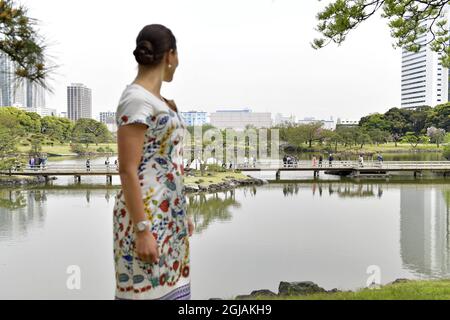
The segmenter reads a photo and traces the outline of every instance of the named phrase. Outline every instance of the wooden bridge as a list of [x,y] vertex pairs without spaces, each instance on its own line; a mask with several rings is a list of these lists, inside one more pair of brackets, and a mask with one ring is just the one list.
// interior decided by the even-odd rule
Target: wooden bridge
[[280,161],[258,161],[255,165],[249,164],[240,164],[235,167],[242,171],[276,171],[276,180],[279,180],[282,171],[307,171],[312,172],[315,178],[319,176],[320,172],[334,175],[355,177],[372,176],[379,176],[386,175],[392,172],[410,172],[414,174],[414,177],[421,176],[424,172],[441,173],[445,176],[450,175],[450,161],[364,161],[362,164],[357,161],[332,161],[331,164],[328,160],[319,165],[319,161],[315,164],[311,161],[300,161],[296,163],[287,164]]
[[36,166],[32,167],[28,166],[22,169],[13,169],[6,171],[0,171],[0,175],[30,176],[39,176],[44,177],[47,181],[51,179],[51,177],[62,176],[73,176],[76,182],[81,182],[81,176],[105,176],[107,183],[112,183],[112,176],[119,175],[118,167],[114,164],[110,165],[100,164],[91,164],[90,167],[75,165],[48,164],[44,166]]
[[[379,176],[385,175],[391,172],[409,172],[413,173],[415,177],[420,176],[425,172],[440,173],[445,176],[450,175],[450,161],[389,161],[384,162],[372,161],[366,161],[362,164],[356,161],[334,161],[330,164],[327,160],[320,164],[313,165],[312,161],[300,161],[294,164],[285,164],[281,161],[258,161],[254,164],[242,164],[234,165],[232,169],[238,169],[245,172],[274,171],[278,181],[282,171],[301,171],[312,172],[314,177],[318,177],[321,172],[331,174],[343,176],[358,177],[368,176],[372,175]],[[86,166],[74,165],[49,164],[45,166],[28,167],[17,170],[13,169],[5,171],[0,171],[0,175],[33,176],[41,176],[48,180],[52,177],[61,176],[73,176],[77,182],[80,182],[82,176],[106,176],[107,182],[112,183],[112,176],[120,174],[116,165],[93,164],[88,168]]]

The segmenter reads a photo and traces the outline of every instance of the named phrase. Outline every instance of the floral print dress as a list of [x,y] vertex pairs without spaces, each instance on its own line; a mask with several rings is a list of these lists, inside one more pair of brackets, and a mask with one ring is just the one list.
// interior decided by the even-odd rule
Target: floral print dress
[[183,187],[183,142],[186,124],[178,113],[174,111],[164,102],[140,85],[132,84],[127,86],[121,97],[116,114],[116,121],[118,126],[140,123],[147,125],[141,161],[137,173],[139,177],[145,212],[152,225],[151,230],[159,245],[160,257],[159,263],[149,263],[141,261],[135,251],[135,233],[125,201],[123,191],[119,191],[115,200],[114,213],[114,255],[116,275],[116,299],[160,300],[190,300],[190,268],[189,241],[185,194]]

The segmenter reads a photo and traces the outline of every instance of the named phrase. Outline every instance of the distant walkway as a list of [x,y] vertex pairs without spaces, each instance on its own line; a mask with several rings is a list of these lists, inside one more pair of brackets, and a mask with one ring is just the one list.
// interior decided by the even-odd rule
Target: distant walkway
[[275,171],[278,181],[281,171],[308,171],[313,173],[314,177],[318,177],[320,172],[344,176],[351,176],[356,177],[366,175],[384,175],[393,172],[412,172],[415,176],[420,175],[424,172],[439,172],[444,174],[444,176],[450,175],[450,161],[365,161],[361,163],[357,161],[332,161],[324,160],[320,165],[318,161],[314,166],[312,161],[300,161],[296,163],[286,164],[281,161],[259,161],[254,165],[237,165],[236,168],[245,171]]
[[[391,172],[412,172],[415,176],[420,175],[424,172],[439,172],[444,174],[444,176],[450,175],[450,161],[387,161],[383,162],[373,161],[366,161],[361,164],[357,161],[324,161],[320,164],[313,165],[312,161],[300,161],[294,164],[285,164],[281,161],[257,161],[255,165],[243,164],[234,165],[232,169],[238,169],[245,172],[270,171],[275,171],[278,180],[282,171],[308,171],[313,173],[314,177],[318,177],[320,172],[344,176],[351,176],[356,177],[366,175],[382,175]],[[82,176],[105,176],[108,182],[112,182],[112,176],[119,175],[118,168],[116,165],[93,164],[89,167],[77,165],[69,165],[49,164],[45,166],[38,166],[33,168],[27,167],[20,170],[6,170],[0,171],[0,175],[33,176],[41,176],[47,179],[56,176],[73,176],[79,182]]]

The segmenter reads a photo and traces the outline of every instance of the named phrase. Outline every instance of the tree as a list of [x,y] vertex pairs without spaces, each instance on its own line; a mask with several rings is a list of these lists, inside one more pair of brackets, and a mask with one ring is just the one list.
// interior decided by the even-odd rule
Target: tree
[[23,78],[37,83],[46,88],[48,88],[46,81],[47,76],[55,67],[50,64],[46,53],[47,47],[43,38],[36,30],[37,20],[28,17],[27,10],[24,6],[18,4],[13,0],[0,0],[0,51],[7,55],[15,64],[14,75],[19,78]]
[[442,104],[437,106],[430,111],[427,118],[427,126],[430,127],[432,126],[446,130],[448,132],[450,132],[450,103],[445,103],[447,104]]
[[374,142],[377,146],[380,144],[385,143],[389,140],[389,136],[390,136],[389,132],[378,129],[372,129],[367,132],[372,142]]
[[418,144],[421,143],[425,143],[429,140],[428,139],[427,137],[422,135],[418,135],[413,132],[409,132],[402,138],[403,142],[408,143],[410,144],[413,149],[417,148]]
[[75,142],[84,144],[88,147],[89,143],[90,144],[106,143],[111,141],[111,134],[105,124],[104,124],[93,119],[79,119],[76,123],[73,129],[72,137]]
[[[422,47],[430,45],[433,51],[442,53],[441,61],[444,66],[450,67],[449,33],[445,18],[442,13],[449,0],[333,0],[332,3],[328,4],[323,11],[319,12],[317,16],[318,21],[317,30],[321,33],[322,37],[313,40],[312,46],[316,49],[322,48],[332,42],[339,45],[344,41],[351,30],[355,29],[362,23],[370,18],[377,12],[382,11],[382,17],[388,19],[388,24],[391,30],[391,35],[394,39],[394,47],[403,48],[412,52],[419,52]],[[432,36],[429,40],[422,44],[418,42],[419,37],[428,31]]]
[[334,152],[337,153],[338,151],[338,145],[339,143],[343,143],[344,141],[343,137],[336,131],[328,131],[327,135],[325,139],[325,142],[334,147]]
[[436,143],[437,147],[439,148],[440,145],[444,140],[446,133],[447,132],[443,129],[438,129],[434,127],[431,127],[427,129],[427,135],[430,139],[431,142]]
[[371,115],[364,117],[360,120],[360,126],[365,129],[369,131],[372,130],[377,130],[388,131],[392,128],[391,122],[387,120],[383,114],[376,113]]
[[55,139],[62,143],[68,142],[70,140],[72,131],[73,131],[74,125],[73,121],[66,118],[60,118],[51,116],[47,116],[42,118],[41,123],[41,133],[44,134],[51,139]]
[[322,135],[321,136],[322,131],[323,123],[319,122],[315,122],[313,123],[307,124],[303,124],[298,126],[300,137],[302,137],[302,139],[308,143],[309,148],[312,148],[312,143],[321,139]]
[[371,138],[368,134],[361,131],[357,133],[356,142],[360,145],[360,149],[361,149],[365,146],[364,145],[372,142]]
[[30,140],[31,144],[30,155],[37,156],[42,150],[42,141],[44,140],[44,136],[41,134],[37,134],[32,136],[31,136]]
[[450,160],[450,146],[448,145],[444,147],[444,157],[448,160]]

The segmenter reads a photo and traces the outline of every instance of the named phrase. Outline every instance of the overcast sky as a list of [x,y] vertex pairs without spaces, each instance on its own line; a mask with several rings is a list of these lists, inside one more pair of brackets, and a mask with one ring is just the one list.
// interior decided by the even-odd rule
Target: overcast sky
[[82,82],[93,90],[93,114],[96,118],[100,111],[115,110],[119,97],[125,86],[133,81],[138,67],[132,54],[136,37],[141,28],[147,24],[160,23],[170,28],[177,37],[180,63],[172,83],[163,85],[163,95],[174,100],[182,111],[196,110],[210,112],[225,108],[249,108],[254,111],[293,114],[300,118],[312,116],[319,118],[339,117],[347,119],[357,119],[366,114],[384,111],[400,104],[401,51],[393,49],[388,27],[385,20],[376,16],[351,34],[342,46],[331,45],[318,51],[311,48],[310,43],[317,34],[315,15],[328,1],[304,0],[96,0],[61,1],[49,0],[21,0],[29,9],[29,15],[40,20],[40,30],[51,45],[51,53],[60,66],[52,83],[55,93],[47,98],[47,105],[61,112],[66,110],[66,86],[73,82]]

